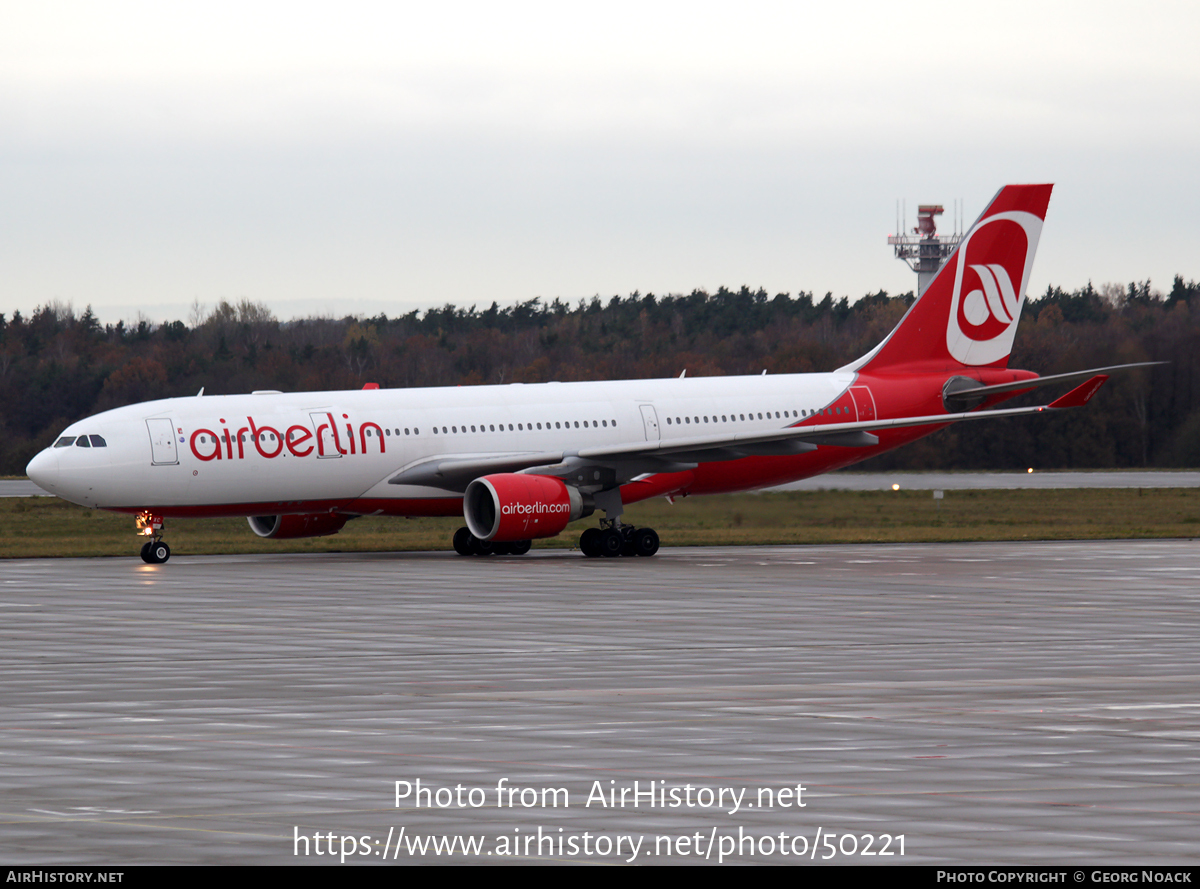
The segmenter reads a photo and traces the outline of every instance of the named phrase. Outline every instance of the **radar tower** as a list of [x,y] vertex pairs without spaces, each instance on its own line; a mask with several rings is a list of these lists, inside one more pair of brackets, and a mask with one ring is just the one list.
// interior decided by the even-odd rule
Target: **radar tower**
[[910,233],[903,233],[906,226],[898,224],[897,228],[902,234],[888,236],[888,242],[894,249],[896,258],[903,260],[918,276],[918,297],[923,293],[963,237],[958,230],[958,214],[956,205],[955,233],[950,235],[938,235],[936,229],[936,217],[944,213],[944,206],[928,204],[918,206],[917,225]]

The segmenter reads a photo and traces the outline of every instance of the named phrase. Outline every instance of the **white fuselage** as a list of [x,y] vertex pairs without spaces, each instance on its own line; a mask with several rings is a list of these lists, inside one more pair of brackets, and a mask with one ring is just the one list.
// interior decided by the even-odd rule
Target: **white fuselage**
[[[577,452],[581,448],[742,432],[770,431],[796,425],[837,403],[841,419],[855,420],[854,400],[845,397],[856,376],[848,371],[822,374],[669,379],[411,389],[371,389],[331,392],[183,397],[143,403],[104,412],[69,426],[63,437],[100,436],[105,447],[62,446],[45,449],[30,465],[30,475],[39,485],[68,500],[92,507],[126,510],[151,509],[180,514],[252,514],[265,508],[304,511],[318,505],[358,503],[363,511],[421,515],[454,513],[462,496],[439,488],[388,483],[400,471],[435,457],[482,457],[527,452]],[[793,478],[825,470],[811,461],[791,460]]]

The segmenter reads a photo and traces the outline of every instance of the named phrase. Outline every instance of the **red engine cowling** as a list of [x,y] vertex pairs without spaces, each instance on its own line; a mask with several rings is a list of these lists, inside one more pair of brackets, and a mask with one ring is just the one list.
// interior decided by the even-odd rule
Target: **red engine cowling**
[[259,537],[274,539],[289,539],[333,535],[342,529],[349,517],[330,513],[317,514],[260,516],[247,517],[250,526]]
[[468,486],[464,498],[464,515],[469,529],[474,536],[484,541],[511,542],[555,536],[565,529],[568,523],[585,515],[584,499],[578,490],[553,477],[522,474],[495,474],[477,479]]

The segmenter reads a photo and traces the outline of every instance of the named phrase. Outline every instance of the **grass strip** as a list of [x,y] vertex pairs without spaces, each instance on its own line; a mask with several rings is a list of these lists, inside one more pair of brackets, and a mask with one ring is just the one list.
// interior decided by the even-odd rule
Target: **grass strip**
[[[1200,536],[1200,488],[1148,488],[1144,489],[1089,489],[946,491],[943,500],[934,500],[930,491],[825,491],[746,494],[650,501],[629,506],[622,520],[658,530],[663,546],[769,545],[1027,540],[1185,538]],[[367,517],[350,521],[342,532],[332,537],[279,541],[257,538],[244,519],[168,520],[165,538],[175,554],[391,551],[446,550],[462,519],[417,519]],[[136,556],[142,541],[134,535],[133,516],[86,509],[54,498],[0,498],[0,558]],[[535,547],[574,548],[582,529],[597,522],[595,517],[574,524],[559,537],[535,542]]]

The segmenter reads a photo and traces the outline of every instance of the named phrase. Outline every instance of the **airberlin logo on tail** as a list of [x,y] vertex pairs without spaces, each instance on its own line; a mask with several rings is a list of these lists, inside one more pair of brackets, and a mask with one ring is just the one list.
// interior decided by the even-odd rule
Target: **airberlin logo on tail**
[[1008,272],[1002,264],[996,263],[989,265],[975,264],[967,268],[977,276],[980,287],[969,291],[961,300],[958,309],[958,322],[961,330],[973,341],[986,341],[1004,333],[1018,314],[1018,301]]
[[1004,358],[1010,353],[1027,281],[1042,223],[1038,217],[1024,211],[1009,211],[987,218],[970,233],[955,255],[956,265],[952,301],[947,328],[947,349],[956,360],[968,365],[987,365]]

